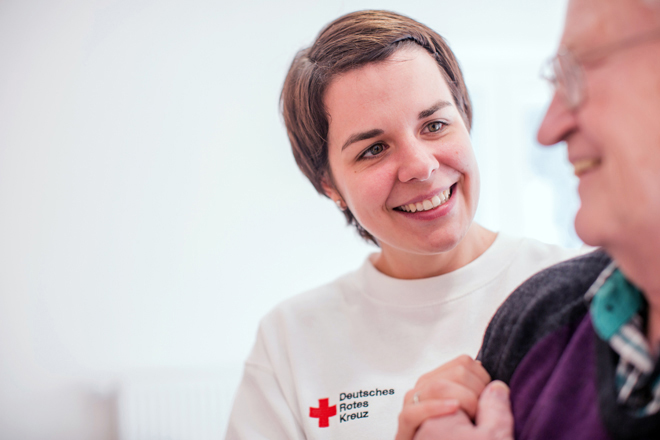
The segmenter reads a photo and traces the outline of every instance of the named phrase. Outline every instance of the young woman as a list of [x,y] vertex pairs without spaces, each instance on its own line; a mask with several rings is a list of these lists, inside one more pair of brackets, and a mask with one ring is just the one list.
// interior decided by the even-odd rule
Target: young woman
[[[226,439],[378,439],[393,438],[397,431],[397,418],[406,392],[422,374],[464,352],[476,354],[489,318],[510,292],[533,273],[577,253],[531,240],[496,234],[473,222],[479,195],[479,173],[470,140],[471,104],[457,60],[442,38],[428,27],[401,15],[383,11],[364,11],[348,14],[327,25],[312,46],[296,54],[282,90],[282,110],[297,164],[319,192],[332,199],[363,237],[381,247],[359,269],[331,283],[285,301],[263,319],[234,404]],[[439,407],[438,413],[453,409]]]

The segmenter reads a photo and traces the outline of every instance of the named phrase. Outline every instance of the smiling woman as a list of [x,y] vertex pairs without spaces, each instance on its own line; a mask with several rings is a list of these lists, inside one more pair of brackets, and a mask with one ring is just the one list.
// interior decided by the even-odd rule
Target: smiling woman
[[[453,271],[465,265],[483,253],[493,242],[495,234],[475,224],[471,228],[479,193],[479,175],[467,128],[436,62],[427,51],[415,44],[407,42],[388,59],[379,63],[372,63],[338,76],[329,86],[325,94],[325,103],[330,121],[328,135],[329,174],[322,182],[325,193],[331,198],[345,202],[360,225],[377,239],[382,251],[374,261],[376,268],[387,275],[405,279],[425,278]],[[375,127],[365,132],[369,137],[351,134],[359,131],[364,127]],[[351,143],[343,140],[361,139]]]
[[[485,327],[496,309],[514,288],[536,271],[577,253],[531,240],[496,234],[473,222],[479,198],[479,174],[470,138],[472,108],[460,69],[451,50],[437,33],[410,18],[384,11],[365,11],[348,14],[327,25],[312,46],[297,53],[282,90],[282,109],[296,162],[317,190],[334,201],[363,237],[381,247],[357,270],[327,285],[287,300],[263,319],[234,404],[227,439],[393,438],[397,431],[397,418],[405,393],[423,373],[464,352],[476,355]],[[455,403],[427,408],[435,414],[456,410]],[[414,432],[414,423],[398,433],[401,439]]]

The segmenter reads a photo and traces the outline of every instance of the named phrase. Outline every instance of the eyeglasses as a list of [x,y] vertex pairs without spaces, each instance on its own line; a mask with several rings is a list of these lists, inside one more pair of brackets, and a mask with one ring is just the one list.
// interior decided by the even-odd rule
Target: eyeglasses
[[614,43],[599,47],[578,55],[565,48],[561,49],[556,56],[548,60],[544,65],[541,71],[541,77],[549,82],[559,96],[563,98],[565,104],[569,110],[577,110],[585,101],[584,73],[582,65],[585,63],[594,62],[621,50],[629,48],[660,38],[660,28],[652,31],[643,33]]

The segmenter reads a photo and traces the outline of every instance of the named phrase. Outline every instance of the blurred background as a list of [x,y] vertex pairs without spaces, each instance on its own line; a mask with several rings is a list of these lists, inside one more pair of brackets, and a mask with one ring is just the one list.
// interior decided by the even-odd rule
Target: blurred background
[[343,13],[366,8],[390,9],[411,16],[445,35],[461,62],[474,105],[473,141],[482,174],[482,191],[477,220],[489,228],[569,246],[580,246],[571,224],[578,202],[563,148],[540,149],[534,135],[551,94],[538,75],[541,63],[555,51],[562,27],[565,0],[438,0],[409,2],[386,0],[299,0],[230,2],[223,0],[118,0],[74,1],[0,0],[0,439],[184,440],[221,437],[245,358],[253,343],[260,317],[285,298],[328,281],[358,266],[375,248],[362,241],[331,202],[317,194],[295,166],[278,109],[279,90],[295,51],[311,43],[322,26]]

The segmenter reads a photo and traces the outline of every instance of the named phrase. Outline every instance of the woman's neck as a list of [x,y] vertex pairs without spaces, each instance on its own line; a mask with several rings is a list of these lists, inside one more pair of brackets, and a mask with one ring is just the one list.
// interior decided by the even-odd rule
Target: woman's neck
[[393,252],[383,249],[374,262],[374,266],[381,272],[394,278],[403,279],[416,279],[427,278],[444,274],[454,271],[470,263],[483,254],[494,242],[497,234],[473,222],[464,238],[451,250],[435,254],[418,254],[399,252]]

